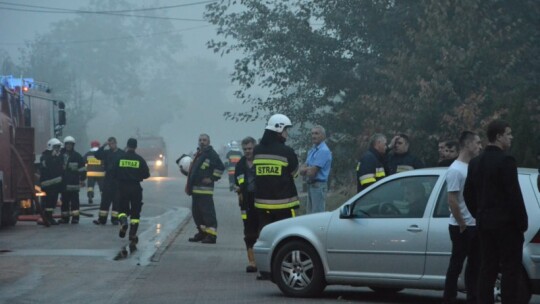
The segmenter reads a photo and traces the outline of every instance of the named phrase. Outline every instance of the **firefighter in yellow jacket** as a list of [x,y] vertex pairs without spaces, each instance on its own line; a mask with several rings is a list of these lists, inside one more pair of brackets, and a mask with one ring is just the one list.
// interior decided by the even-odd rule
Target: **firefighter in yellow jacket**
[[227,161],[227,168],[229,179],[229,191],[233,191],[235,187],[235,168],[242,156],[242,152],[241,152],[237,142],[236,141],[232,141],[229,145],[230,149],[226,155]]
[[101,194],[103,190],[103,182],[105,175],[105,169],[101,160],[98,160],[95,156],[96,151],[99,149],[100,145],[99,141],[95,140],[91,142],[91,149],[84,156],[86,164],[87,172],[87,191],[88,203],[91,204],[93,203],[94,193],[94,187],[97,183]]
[[217,220],[213,198],[214,182],[220,179],[224,170],[224,166],[219,156],[210,144],[210,139],[208,134],[201,134],[199,137],[199,146],[189,171],[185,190],[188,195],[192,196],[192,212],[193,218],[199,232],[189,239],[190,242],[200,242],[208,244],[215,244],[217,237]]

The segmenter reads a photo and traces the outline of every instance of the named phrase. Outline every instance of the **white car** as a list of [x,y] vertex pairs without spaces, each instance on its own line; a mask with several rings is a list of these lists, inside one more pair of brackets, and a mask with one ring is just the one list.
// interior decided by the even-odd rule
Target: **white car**
[[[447,168],[430,168],[399,173],[379,181],[347,201],[339,208],[333,211],[301,216],[276,222],[264,227],[254,247],[256,263],[262,277],[272,280],[285,295],[295,297],[313,297],[321,293],[327,285],[367,286],[376,291],[397,292],[405,288],[443,290],[451,249],[448,227],[449,212],[445,179]],[[519,179],[529,218],[529,228],[525,235],[523,255],[523,274],[520,294],[529,300],[532,294],[540,293],[540,197],[536,184],[538,170],[519,168]],[[460,289],[465,286],[460,278]]]

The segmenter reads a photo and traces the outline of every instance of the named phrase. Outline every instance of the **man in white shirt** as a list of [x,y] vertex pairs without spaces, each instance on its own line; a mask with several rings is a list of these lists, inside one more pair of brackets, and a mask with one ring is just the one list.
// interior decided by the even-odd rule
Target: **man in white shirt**
[[443,303],[456,303],[458,278],[462,270],[465,258],[467,258],[467,266],[465,270],[465,285],[467,292],[467,303],[476,303],[477,280],[479,267],[479,261],[478,238],[476,227],[476,221],[467,208],[463,195],[463,191],[467,174],[468,164],[470,160],[479,154],[481,147],[481,142],[478,135],[469,131],[463,131],[459,139],[460,151],[459,156],[449,167],[446,177],[448,196],[448,204],[451,212],[449,222],[449,228],[450,238],[452,242],[452,251],[450,261],[446,275],[445,287],[443,297]]

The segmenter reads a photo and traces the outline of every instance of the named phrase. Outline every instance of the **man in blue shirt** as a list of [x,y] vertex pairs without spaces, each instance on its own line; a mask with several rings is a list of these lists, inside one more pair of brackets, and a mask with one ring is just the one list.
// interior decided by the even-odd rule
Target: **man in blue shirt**
[[307,178],[308,190],[308,200],[306,208],[306,213],[324,212],[327,189],[328,178],[331,168],[332,156],[331,152],[325,142],[326,135],[325,130],[322,126],[316,126],[312,128],[311,132],[313,147],[309,150],[306,162],[300,169],[299,173]]

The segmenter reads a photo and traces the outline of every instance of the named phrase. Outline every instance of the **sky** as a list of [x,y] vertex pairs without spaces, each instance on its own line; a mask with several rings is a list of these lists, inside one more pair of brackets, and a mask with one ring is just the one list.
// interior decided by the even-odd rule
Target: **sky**
[[[175,113],[175,119],[163,125],[159,134],[165,138],[168,146],[169,164],[182,154],[193,151],[196,147],[199,134],[206,133],[210,135],[212,143],[216,148],[232,140],[237,140],[249,135],[259,139],[265,126],[265,121],[259,121],[248,123],[238,123],[224,119],[222,114],[224,110],[236,112],[246,109],[233,95],[234,87],[232,83],[223,101],[213,101],[221,104],[213,105],[210,110],[195,104],[187,104],[182,113]],[[0,49],[7,50],[13,60],[18,61],[19,48],[24,46],[24,42],[32,40],[36,34],[47,32],[51,24],[66,18],[73,18],[76,14],[60,14],[25,12],[4,9],[7,7],[18,8],[14,6],[7,6],[0,3],[0,26],[3,30],[0,34]],[[214,63],[228,74],[232,73],[235,55],[221,57],[206,48],[206,42],[215,36],[215,28],[206,22],[194,21],[173,21],[175,28],[182,29],[200,27],[196,29],[182,30],[185,49],[181,50],[186,62],[207,61]],[[72,9],[78,9],[86,5],[91,1],[85,0],[8,0],[1,3],[12,3],[20,5],[28,5]],[[107,121],[114,120],[119,113],[109,112],[95,118],[87,130],[88,139],[103,139],[109,137],[111,128]],[[178,18],[202,19],[205,4],[197,4],[168,10],[167,16]],[[139,0],[129,0],[129,2],[138,6],[152,7],[196,3],[205,1],[191,0],[162,0],[154,2]],[[212,90],[211,85],[200,90]],[[230,79],[224,79],[225,83],[230,83]]]

